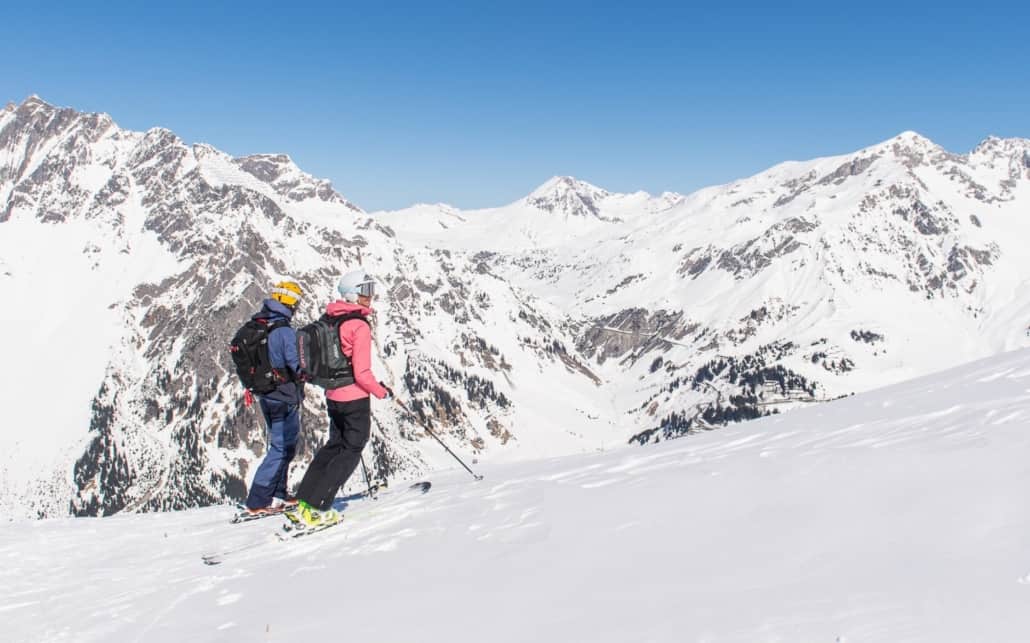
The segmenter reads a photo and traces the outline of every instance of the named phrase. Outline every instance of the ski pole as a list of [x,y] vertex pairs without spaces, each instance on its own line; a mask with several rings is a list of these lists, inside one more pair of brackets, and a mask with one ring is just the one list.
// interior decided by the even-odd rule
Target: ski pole
[[364,461],[363,454],[360,454],[360,459],[366,483],[368,489],[368,493],[369,497],[373,499],[377,499],[376,494],[373,493],[371,482],[368,470]]
[[475,474],[432,430],[428,427],[426,423],[412,413],[404,403],[398,397],[393,397],[394,401],[407,413],[414,416],[421,426],[427,432],[454,458],[478,481],[483,479],[483,476]]

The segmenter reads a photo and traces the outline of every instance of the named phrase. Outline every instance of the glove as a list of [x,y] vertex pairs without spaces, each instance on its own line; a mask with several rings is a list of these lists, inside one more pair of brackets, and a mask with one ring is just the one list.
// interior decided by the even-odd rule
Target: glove
[[386,400],[394,399],[394,393],[392,389],[380,380],[379,385],[383,387],[387,392],[386,396],[382,399]]

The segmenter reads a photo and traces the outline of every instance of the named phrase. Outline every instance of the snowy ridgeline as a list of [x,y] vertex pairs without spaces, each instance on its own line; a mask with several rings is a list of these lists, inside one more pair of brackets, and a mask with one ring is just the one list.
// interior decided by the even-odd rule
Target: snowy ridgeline
[[[0,291],[19,303],[0,316],[0,334],[20,338],[6,347],[8,360],[21,368],[0,369],[0,386],[16,423],[33,431],[0,431],[0,514],[7,516],[105,515],[214,505],[242,498],[267,445],[262,421],[244,406],[225,344],[282,274],[299,281],[307,292],[296,321],[318,318],[341,273],[359,264],[380,281],[373,370],[411,403],[412,416],[390,407],[378,409],[368,459],[378,476],[396,481],[417,479],[448,461],[435,444],[413,429],[422,420],[447,437],[456,450],[490,465],[656,442],[899,382],[1030,344],[1030,258],[1024,243],[1030,236],[1030,139],[987,139],[967,154],[954,154],[912,131],[846,155],[781,164],[758,174],[688,195],[611,192],[572,177],[555,177],[514,203],[476,211],[427,204],[392,212],[365,213],[322,180],[305,173],[286,155],[231,156],[205,144],[187,144],[168,130],[124,131],[108,115],[83,113],[32,98],[0,110]],[[319,395],[311,394],[293,479],[325,437],[327,423]],[[74,363],[76,376],[61,379],[61,404],[53,404],[51,363]]]
[[[839,401],[650,447],[485,467],[486,481],[476,483],[461,470],[435,476],[430,494],[368,511],[371,501],[354,501],[346,524],[307,539],[282,543],[273,538],[274,519],[230,526],[228,508],[7,524],[0,529],[0,630],[5,641],[310,641],[329,631],[335,640],[438,641],[1027,641],[1030,637],[1030,502],[1030,351],[1024,350]],[[201,564],[201,554],[262,542],[210,568]]]

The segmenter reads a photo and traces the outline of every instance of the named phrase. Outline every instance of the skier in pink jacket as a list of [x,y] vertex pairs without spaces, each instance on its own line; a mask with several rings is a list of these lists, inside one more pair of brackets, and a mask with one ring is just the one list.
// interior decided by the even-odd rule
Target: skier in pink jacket
[[372,313],[371,304],[375,293],[373,279],[360,269],[345,275],[339,280],[338,289],[341,299],[328,303],[327,314],[331,317],[347,316],[339,327],[339,339],[343,353],[350,358],[353,369],[353,383],[326,391],[330,429],[328,442],[317,451],[297,490],[298,507],[295,515],[309,527],[337,521],[341,518],[331,507],[336,494],[355,470],[370,434],[370,395],[380,399],[390,399],[393,395],[392,390],[376,379],[371,370],[371,330],[367,317]]

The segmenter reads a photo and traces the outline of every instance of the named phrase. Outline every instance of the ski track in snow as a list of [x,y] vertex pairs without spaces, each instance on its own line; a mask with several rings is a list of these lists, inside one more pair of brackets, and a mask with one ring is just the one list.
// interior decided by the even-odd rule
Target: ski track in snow
[[[439,472],[429,493],[375,506],[377,501],[352,500],[343,526],[284,544],[273,537],[278,518],[230,526],[227,506],[173,513],[9,523],[0,535],[0,627],[9,641],[296,641],[335,629],[356,640],[419,641],[1022,641],[1030,623],[1030,512],[1024,492],[1030,482],[1030,351],[1023,351],[852,398],[650,447],[494,466],[479,483],[460,471]],[[266,544],[230,555],[217,567],[202,566],[200,555],[257,541]]]

